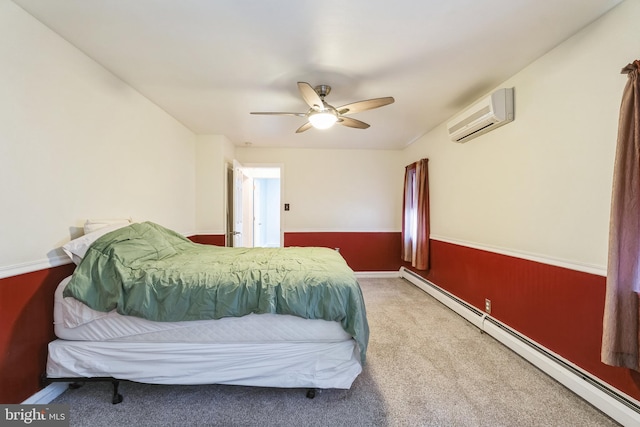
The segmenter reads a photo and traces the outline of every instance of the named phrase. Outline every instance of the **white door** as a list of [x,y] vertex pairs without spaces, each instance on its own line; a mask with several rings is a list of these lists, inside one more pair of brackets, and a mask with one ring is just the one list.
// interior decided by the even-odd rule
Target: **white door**
[[254,178],[254,246],[259,247],[281,247],[280,237],[281,224],[280,209],[280,178],[279,177],[258,178]]
[[243,212],[242,208],[243,204],[243,187],[244,175],[242,170],[242,166],[238,161],[234,160],[233,163],[233,228],[230,233],[233,247],[239,247],[243,246],[243,238],[242,234],[243,226]]
[[227,235],[227,246],[242,247],[252,247],[257,246],[278,247],[282,246],[282,219],[280,213],[281,187],[281,167],[271,167],[243,165],[234,159],[233,165],[229,164],[227,179],[228,196]]
[[265,247],[264,241],[265,229],[266,224],[263,213],[263,192],[262,179],[258,178],[254,179],[253,188],[253,197],[254,201],[253,206],[253,247]]

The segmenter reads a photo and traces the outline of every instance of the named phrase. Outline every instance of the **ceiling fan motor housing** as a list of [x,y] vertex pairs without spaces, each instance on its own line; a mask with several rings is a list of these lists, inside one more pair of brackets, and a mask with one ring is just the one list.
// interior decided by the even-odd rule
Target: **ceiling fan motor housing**
[[316,85],[314,89],[318,95],[322,98],[323,98],[328,95],[331,91],[331,86],[327,85]]

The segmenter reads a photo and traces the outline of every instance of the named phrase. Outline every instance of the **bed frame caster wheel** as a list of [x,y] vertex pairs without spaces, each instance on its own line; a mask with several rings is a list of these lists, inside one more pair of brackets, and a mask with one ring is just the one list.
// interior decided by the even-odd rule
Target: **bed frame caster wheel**
[[307,391],[306,396],[308,399],[312,399],[315,398],[316,394],[316,390],[314,389],[310,389],[308,390]]

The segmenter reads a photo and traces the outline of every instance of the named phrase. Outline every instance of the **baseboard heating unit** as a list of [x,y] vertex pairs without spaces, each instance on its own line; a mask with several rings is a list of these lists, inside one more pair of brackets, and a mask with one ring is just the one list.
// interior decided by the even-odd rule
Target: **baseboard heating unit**
[[465,302],[413,272],[403,267],[400,271],[400,276],[424,291],[483,331],[487,333],[582,398],[624,426],[640,426],[640,402],[622,392],[611,387],[572,363],[504,324]]

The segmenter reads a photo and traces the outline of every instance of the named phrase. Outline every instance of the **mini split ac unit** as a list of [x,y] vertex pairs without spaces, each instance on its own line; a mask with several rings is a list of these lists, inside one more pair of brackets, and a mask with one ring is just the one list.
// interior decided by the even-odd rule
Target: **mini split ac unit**
[[503,88],[497,90],[478,101],[448,122],[447,127],[449,135],[452,141],[462,143],[488,132],[514,120],[513,88]]

